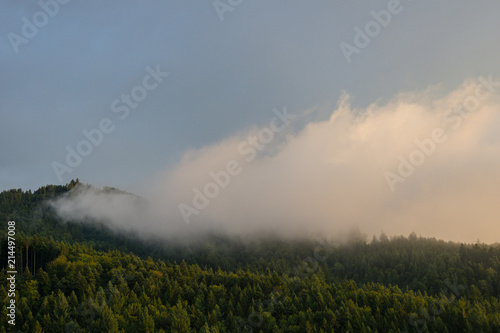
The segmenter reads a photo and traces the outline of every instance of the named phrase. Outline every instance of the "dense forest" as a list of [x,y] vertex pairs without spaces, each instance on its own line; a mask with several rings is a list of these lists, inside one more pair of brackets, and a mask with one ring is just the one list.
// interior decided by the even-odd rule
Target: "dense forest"
[[7,221],[16,221],[17,316],[15,326],[9,325],[6,306],[2,306],[1,332],[194,332],[500,332],[500,245],[462,244],[411,235],[389,238],[384,234],[367,241],[361,234],[354,234],[349,241],[341,243],[330,239],[283,239],[277,236],[242,238],[216,234],[208,234],[195,241],[161,240],[144,241],[131,234],[113,232],[97,221],[86,223],[62,221],[46,202],[80,185],[77,179],[64,186],[46,186],[34,191],[11,190],[0,193],[1,248],[0,297],[6,305],[8,301],[7,274]]

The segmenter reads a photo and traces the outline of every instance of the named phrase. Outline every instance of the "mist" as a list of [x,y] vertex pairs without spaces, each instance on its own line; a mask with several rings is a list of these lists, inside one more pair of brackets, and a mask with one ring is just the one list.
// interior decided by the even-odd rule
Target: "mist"
[[455,90],[446,92],[438,85],[422,91],[400,93],[387,101],[377,101],[363,109],[352,107],[350,94],[345,93],[324,118],[324,107],[315,107],[301,112],[279,108],[269,113],[269,122],[239,132],[219,142],[185,152],[181,160],[155,175],[138,191],[146,200],[127,194],[81,187],[51,203],[61,217],[67,220],[98,220],[115,229],[132,231],[140,235],[161,237],[198,235],[208,231],[218,231],[233,235],[245,235],[268,232],[284,236],[311,235],[340,235],[355,227],[369,236],[374,234],[405,235],[415,232],[419,235],[464,242],[499,242],[500,146],[499,86],[492,78],[486,76],[466,81]]

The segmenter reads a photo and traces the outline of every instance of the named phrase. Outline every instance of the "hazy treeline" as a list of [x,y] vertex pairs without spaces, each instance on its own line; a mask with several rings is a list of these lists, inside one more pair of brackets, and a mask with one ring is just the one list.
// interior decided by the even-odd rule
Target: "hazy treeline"
[[[500,247],[496,245],[472,244],[468,245],[410,236],[388,238],[384,233],[368,242],[362,237],[354,237],[350,242],[342,244],[320,239],[281,239],[276,236],[255,237],[247,239],[210,234],[188,242],[178,240],[145,242],[125,234],[115,234],[99,223],[63,223],[44,202],[68,191],[74,186],[74,181],[66,186],[46,186],[33,193],[13,190],[0,193],[1,220],[17,220],[18,238],[16,245],[18,272],[18,331],[31,332],[259,332],[405,332],[498,332],[500,328]],[[0,235],[2,250],[0,279],[6,280],[6,258],[5,234],[4,230]],[[5,331],[7,316],[3,308],[0,333]],[[6,286],[0,286],[0,299],[7,299]]]

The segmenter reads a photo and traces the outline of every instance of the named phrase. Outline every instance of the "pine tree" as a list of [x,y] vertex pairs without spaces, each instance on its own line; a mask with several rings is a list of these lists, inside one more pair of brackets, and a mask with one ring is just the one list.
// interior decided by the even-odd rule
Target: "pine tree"
[[172,307],[172,332],[177,333],[184,333],[189,332],[190,328],[190,320],[187,312],[185,308],[184,307],[184,303],[179,300],[176,305],[177,306]]
[[153,317],[148,313],[148,310],[145,306],[141,312],[140,318],[139,319],[139,323],[141,331],[141,332],[148,333],[154,333],[155,331],[155,325]]

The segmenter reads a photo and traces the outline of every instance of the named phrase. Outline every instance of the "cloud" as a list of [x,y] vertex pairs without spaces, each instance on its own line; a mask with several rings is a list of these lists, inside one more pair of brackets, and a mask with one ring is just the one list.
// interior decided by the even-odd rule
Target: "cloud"
[[[419,234],[452,240],[473,242],[477,239],[487,242],[498,242],[500,210],[496,208],[500,194],[500,135],[498,129],[500,125],[498,87],[486,84],[486,77],[467,81],[456,90],[446,93],[439,87],[430,87],[424,91],[399,94],[386,103],[377,102],[364,109],[352,109],[349,96],[345,93],[327,120],[309,120],[305,126],[296,126],[300,122],[315,116],[308,110],[263,144],[260,134],[271,128],[272,116],[269,125],[244,131],[215,144],[187,152],[176,165],[153,177],[144,191],[149,202],[148,207],[139,216],[121,196],[107,199],[91,193],[65,198],[54,204],[62,215],[77,218],[84,215],[106,220],[113,224],[160,235],[180,232],[195,233],[208,230],[221,230],[230,234],[249,234],[269,229],[282,235],[325,233],[333,235],[342,233],[354,226],[368,234],[379,234],[382,230],[389,234],[408,234],[413,231]],[[238,173],[230,174],[227,168],[229,161],[237,161]],[[400,175],[402,160],[410,164],[413,171]],[[182,204],[190,210],[188,225],[179,209]],[[399,177],[397,182],[388,182],[388,173]],[[255,140],[259,149],[255,149],[255,156],[249,152]],[[434,140],[436,129],[440,133],[438,142]]]

